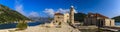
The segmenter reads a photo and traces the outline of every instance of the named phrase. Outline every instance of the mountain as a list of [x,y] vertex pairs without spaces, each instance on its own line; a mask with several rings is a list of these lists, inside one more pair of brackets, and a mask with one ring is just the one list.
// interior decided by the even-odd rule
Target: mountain
[[75,21],[83,22],[85,17],[87,16],[85,15],[87,14],[83,13],[77,12],[79,13],[75,13],[74,16]]
[[116,16],[116,17],[111,18],[114,19],[116,20],[114,21],[120,21],[120,16]]
[[29,17],[28,15],[28,18],[34,21],[40,21],[41,17],[35,17],[30,15]]
[[1,4],[0,5],[0,24],[3,23],[7,23],[16,21],[23,20],[30,20],[28,18],[18,12],[7,7]]
[[42,23],[49,23],[54,19],[51,17],[42,17],[38,16],[38,17],[31,16],[27,17],[33,21],[38,21]]

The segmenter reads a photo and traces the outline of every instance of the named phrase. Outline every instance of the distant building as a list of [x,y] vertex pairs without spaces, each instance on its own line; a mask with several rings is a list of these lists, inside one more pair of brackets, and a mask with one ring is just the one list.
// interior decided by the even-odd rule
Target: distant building
[[103,26],[114,26],[115,24],[114,23],[114,19],[109,19],[109,18],[98,13],[88,13],[87,17],[84,19],[84,25],[90,25]]

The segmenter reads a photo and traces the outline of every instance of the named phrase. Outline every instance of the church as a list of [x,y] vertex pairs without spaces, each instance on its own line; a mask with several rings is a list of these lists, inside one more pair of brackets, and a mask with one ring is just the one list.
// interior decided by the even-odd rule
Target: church
[[72,5],[70,8],[70,13],[66,13],[62,14],[64,13],[59,13],[59,12],[54,14],[54,18],[53,23],[55,25],[62,25],[60,24],[64,22],[65,23],[74,24],[74,7]]

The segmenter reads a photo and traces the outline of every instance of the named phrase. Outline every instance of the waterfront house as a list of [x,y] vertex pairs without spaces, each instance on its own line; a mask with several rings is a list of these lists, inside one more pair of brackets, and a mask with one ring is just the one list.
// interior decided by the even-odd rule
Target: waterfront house
[[101,26],[99,27],[108,26],[114,26],[115,24],[114,23],[114,19],[111,19],[105,16],[98,13],[88,13],[85,19],[84,20],[84,25],[88,25],[87,26],[92,25]]

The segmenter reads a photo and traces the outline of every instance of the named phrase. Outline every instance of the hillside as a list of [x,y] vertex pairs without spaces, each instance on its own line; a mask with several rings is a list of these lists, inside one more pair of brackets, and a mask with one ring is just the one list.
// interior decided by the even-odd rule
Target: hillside
[[23,20],[27,20],[29,19],[18,12],[7,7],[1,4],[0,5],[0,24],[3,23],[10,23],[16,21]]
[[111,18],[114,19],[116,20],[114,21],[120,21],[120,16],[116,16],[116,17]]
[[74,17],[75,19],[75,21],[83,22],[85,17],[87,16],[85,15],[87,14],[83,13],[78,12],[80,13],[75,13]]

